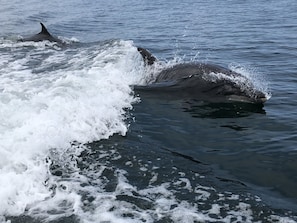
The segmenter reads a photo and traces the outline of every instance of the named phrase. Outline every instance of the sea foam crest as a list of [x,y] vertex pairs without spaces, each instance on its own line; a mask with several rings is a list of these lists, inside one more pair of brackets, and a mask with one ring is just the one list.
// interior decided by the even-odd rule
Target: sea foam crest
[[[27,45],[23,43],[2,43],[0,47],[1,52],[0,59],[0,176],[0,216],[12,216],[19,215],[33,209],[39,202],[52,199],[52,191],[47,182],[51,176],[49,172],[50,163],[46,160],[53,148],[62,153],[74,142],[85,143],[106,138],[116,133],[125,135],[127,130],[126,115],[126,109],[130,109],[133,103],[138,100],[133,96],[130,86],[133,82],[138,80],[139,67],[135,61],[138,56],[136,48],[132,46],[132,42],[118,41],[114,41],[100,45],[71,49],[58,49],[38,43],[32,43]],[[73,194],[73,200],[77,199]]]

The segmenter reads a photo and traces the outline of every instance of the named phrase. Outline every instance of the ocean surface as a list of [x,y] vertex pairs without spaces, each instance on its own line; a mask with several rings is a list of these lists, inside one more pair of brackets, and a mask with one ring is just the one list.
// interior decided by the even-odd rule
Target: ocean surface
[[[2,0],[0,10],[0,222],[23,223],[49,222],[53,223],[92,222],[112,223],[129,222],[274,222],[292,223],[297,221],[297,42],[297,1],[293,0],[237,0],[215,1],[190,0],[154,1],[139,0],[93,1],[74,0],[68,1]],[[150,82],[158,71],[174,64],[195,61],[209,62],[230,68],[246,76],[270,98],[263,107],[233,103],[215,104],[195,100],[161,96],[152,92],[143,93],[134,91],[132,86]],[[39,22],[43,22],[51,33],[64,41],[65,45],[48,42],[18,42],[20,38],[33,35],[41,31]],[[151,68],[147,68],[137,50],[137,45],[148,49],[161,62]]]

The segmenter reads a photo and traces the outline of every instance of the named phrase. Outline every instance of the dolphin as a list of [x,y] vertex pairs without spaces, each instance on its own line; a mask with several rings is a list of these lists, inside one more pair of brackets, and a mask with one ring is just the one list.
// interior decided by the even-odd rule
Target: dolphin
[[137,47],[138,52],[140,53],[144,61],[145,65],[152,65],[158,60],[146,49],[141,47]]
[[21,41],[25,42],[26,41],[31,41],[35,42],[46,41],[46,40],[52,42],[62,43],[62,40],[59,39],[51,35],[48,31],[44,24],[40,22],[42,30],[41,28],[41,31],[39,33],[32,36],[31,37],[23,38],[19,41]]
[[[138,91],[152,92],[165,95],[170,95],[170,97],[179,98],[181,97],[186,98],[197,99],[210,102],[242,102],[247,103],[262,104],[267,101],[267,96],[255,87],[251,81],[247,77],[229,69],[218,65],[207,63],[183,63],[174,65],[161,71],[157,74],[155,79],[152,83],[145,85],[138,85],[133,88]],[[152,64],[157,60],[147,51],[143,51],[142,48],[138,49],[147,65]],[[141,50],[146,53],[141,53]]]

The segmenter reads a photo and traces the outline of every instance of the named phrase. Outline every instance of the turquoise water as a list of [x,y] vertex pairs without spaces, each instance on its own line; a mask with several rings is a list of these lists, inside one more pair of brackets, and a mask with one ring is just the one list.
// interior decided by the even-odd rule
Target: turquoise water
[[[278,1],[172,1],[70,1],[66,2],[54,1],[43,3],[32,1],[12,1],[1,3],[0,16],[1,31],[0,42],[0,221],[5,222],[136,222],[297,222],[297,216],[297,161],[296,64],[297,4],[294,0]],[[238,71],[250,78],[257,87],[272,96],[263,107],[238,104],[209,104],[200,101],[180,99],[148,93],[134,92],[130,85],[143,83],[149,79],[151,70],[145,69],[135,46],[147,47],[161,62],[164,67],[177,63],[195,61],[212,62]],[[53,43],[17,43],[18,38],[38,33],[40,29],[39,22],[43,22],[51,33],[66,41],[68,47],[62,47]]]

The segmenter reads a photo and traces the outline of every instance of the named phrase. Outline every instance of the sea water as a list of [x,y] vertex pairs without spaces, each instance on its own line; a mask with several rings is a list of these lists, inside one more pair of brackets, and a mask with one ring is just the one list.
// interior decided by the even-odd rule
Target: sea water
[[[2,222],[297,222],[296,163],[297,159],[296,144],[296,46],[295,39],[297,34],[295,1],[207,1],[116,1],[112,2],[98,1],[53,1],[44,3],[31,0],[2,2],[0,12],[1,29],[0,46],[0,217]],[[148,93],[141,93],[133,91],[133,85],[148,83],[160,69],[177,63],[194,61],[210,62],[228,67],[247,76],[257,88],[265,92],[270,98],[263,107],[248,106],[240,104],[211,104],[201,101],[180,99]],[[66,46],[48,42],[18,42],[18,38],[37,34],[40,30],[39,22],[43,22],[51,33],[64,40]],[[146,68],[137,50],[137,46],[148,48],[161,62],[151,68]]]

